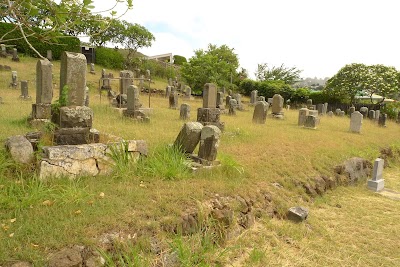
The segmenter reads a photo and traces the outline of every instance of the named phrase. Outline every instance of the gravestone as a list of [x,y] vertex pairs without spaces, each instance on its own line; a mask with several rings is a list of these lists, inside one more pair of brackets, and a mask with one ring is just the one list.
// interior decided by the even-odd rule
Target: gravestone
[[341,109],[339,108],[338,107],[335,111],[335,115],[338,116],[340,115]]
[[328,103],[324,103],[323,113],[321,114],[325,115],[326,115],[326,114],[328,110]]
[[375,110],[375,121],[378,121],[380,116],[380,110]]
[[368,117],[370,120],[374,120],[375,118],[375,110],[369,110],[368,115]]
[[309,114],[309,110],[306,108],[301,108],[299,111],[298,122],[298,126],[304,126],[306,119]]
[[241,96],[242,98],[241,94],[237,93],[238,94],[234,94],[233,97],[237,102],[236,108],[241,111],[245,110],[244,109],[242,103]]
[[310,108],[308,107],[314,105],[312,103],[312,99],[307,99],[307,108]]
[[172,86],[167,86],[166,89],[165,97],[168,98],[170,97],[172,90]]
[[229,95],[227,95],[225,99],[225,103],[228,108],[229,106],[230,100],[233,98]]
[[363,115],[358,111],[354,111],[350,116],[351,116],[350,123],[350,131],[356,133],[360,133],[361,131],[362,123],[363,119]]
[[252,92],[251,90],[251,95],[250,104],[256,104],[258,96],[258,92],[257,90],[253,90]]
[[141,75],[139,82],[139,88],[141,91],[144,87],[144,82],[145,78],[144,75]]
[[31,96],[29,96],[28,87],[28,81],[24,80],[19,82],[21,83],[21,92],[20,99],[26,100],[30,100],[31,98]]
[[12,57],[12,61],[17,62],[21,61],[20,60],[18,55],[17,48],[13,48],[12,52],[13,50]]
[[183,120],[189,120],[190,118],[190,112],[191,108],[189,104],[184,103],[182,105],[181,103],[180,110],[180,119]]
[[85,89],[85,101],[84,106],[88,107],[89,105],[89,87],[86,86]]
[[106,76],[106,69],[102,69],[101,79],[102,78],[106,78],[107,74]]
[[322,115],[323,117],[324,113],[324,104],[317,104],[317,108],[319,115]]
[[368,116],[368,108],[366,107],[362,107],[360,108],[360,112],[363,116],[363,117],[367,118]]
[[327,116],[329,117],[333,117],[334,114],[333,111],[329,111],[328,113],[327,111]]
[[317,109],[316,105],[310,105],[306,107],[310,110],[317,110]]
[[270,105],[266,102],[263,102],[259,101],[255,103],[255,106],[253,116],[253,120],[252,118],[253,123],[260,124],[265,124],[266,119],[269,106]]
[[284,100],[282,96],[278,94],[276,94],[273,96],[272,105],[272,114],[275,118],[279,118],[282,119],[284,114],[283,109]]
[[379,117],[378,124],[380,127],[386,127],[387,114],[383,113],[381,113]]
[[352,113],[355,112],[355,107],[353,106],[352,105],[349,109],[349,115],[350,117]]
[[10,84],[11,87],[13,88],[17,88],[18,85],[17,80],[17,71],[12,71],[11,76],[12,80]]
[[120,85],[119,90],[120,88],[120,94],[127,94],[127,88],[131,85],[133,84],[134,75],[132,71],[126,70],[124,70],[120,72]]
[[111,80],[108,78],[102,78],[102,84],[101,89],[104,90],[109,90],[107,91],[111,90]]
[[7,56],[6,46],[4,44],[0,44],[1,51],[0,52],[0,57],[4,58],[8,57]]
[[91,74],[95,74],[95,67],[94,63],[90,63],[90,72]]
[[53,95],[52,80],[52,63],[47,59],[43,60],[38,60],[36,67],[36,103],[32,105],[32,113],[31,118],[34,120],[51,120],[51,104]]
[[256,99],[259,101],[264,101],[265,103],[265,97],[264,96],[260,96]]
[[183,125],[174,143],[174,146],[180,149],[183,153],[187,153],[189,154],[193,153],[196,147],[200,140],[201,132],[203,128],[202,124],[198,122],[188,122]]
[[374,163],[374,166],[372,175],[372,179],[368,180],[368,188],[376,192],[383,190],[384,188],[383,170],[384,168],[384,159],[378,158],[377,158]]
[[185,97],[188,99],[192,99],[191,87],[187,86],[185,88]]
[[199,152],[198,154],[199,158],[203,159],[210,162],[215,161],[217,156],[217,152],[220,140],[221,134],[221,133],[220,129],[216,126],[212,125],[207,125],[209,126],[204,126],[201,131],[199,147]]
[[224,97],[224,96],[223,92],[218,92],[217,95],[217,106],[215,106],[221,110],[225,110]]
[[345,115],[345,111],[340,111],[339,113],[339,117],[344,117]]
[[211,83],[206,83],[203,90],[203,108],[216,108],[217,102],[217,89],[215,85]]
[[148,117],[145,116],[144,113],[139,110],[142,105],[141,104],[139,98],[139,88],[134,85],[130,85],[127,90],[127,109],[123,111],[124,116],[142,120],[144,119],[148,120]]
[[178,92],[175,90],[174,90],[170,93],[169,98],[169,108],[172,109],[177,109],[178,107]]
[[198,108],[197,113],[197,121],[201,123],[205,126],[208,125],[212,125],[216,126],[223,131],[224,124],[220,122],[220,116],[221,112],[219,108],[216,107],[217,103],[217,90],[215,85],[211,83],[206,83],[203,90],[203,108]]
[[304,125],[305,128],[316,129],[316,127],[318,123],[318,118],[315,116],[311,115],[307,115],[306,118]]
[[86,77],[86,69],[87,65],[86,62],[86,58],[83,54],[70,52],[63,52],[61,57],[60,78],[60,97],[62,94],[64,86],[67,86],[67,101],[68,105],[75,106],[84,106],[85,97]]
[[228,115],[234,116],[235,114],[236,116],[236,109],[237,103],[236,99],[231,99],[229,102],[229,108]]
[[228,95],[231,96],[233,96],[233,92],[230,88],[228,91]]
[[47,55],[46,56],[47,60],[52,61],[53,60],[52,55],[52,50],[47,50]]

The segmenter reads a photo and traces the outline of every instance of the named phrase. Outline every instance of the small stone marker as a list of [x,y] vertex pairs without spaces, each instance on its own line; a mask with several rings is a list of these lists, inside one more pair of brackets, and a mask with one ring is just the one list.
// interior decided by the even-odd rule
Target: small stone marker
[[17,79],[17,71],[12,71],[11,76],[12,80],[10,84],[11,87],[16,88],[18,86]]
[[26,100],[30,100],[31,98],[31,96],[29,96],[28,87],[28,81],[23,80],[25,81],[20,81],[21,85],[21,92],[20,99]]
[[190,105],[189,105],[185,103],[183,103],[182,105],[181,103],[180,110],[180,119],[183,120],[189,120],[190,118],[190,109],[191,111]]
[[309,114],[309,110],[306,108],[301,108],[299,111],[298,122],[298,126],[304,126],[306,119],[306,118]]
[[335,115],[338,116],[340,115],[341,109],[339,108],[338,107],[335,111]]
[[386,127],[387,114],[383,113],[381,113],[379,117],[378,124],[380,127]]
[[265,97],[264,96],[260,96],[256,99],[259,101],[264,101],[265,103]]
[[368,117],[370,120],[374,120],[375,118],[375,110],[369,110]]
[[243,110],[244,110],[241,99],[241,96],[242,98],[241,94],[237,93],[238,94],[234,94],[233,97],[237,102],[236,107],[237,109],[242,111]]
[[333,117],[334,114],[333,111],[328,111],[330,112],[327,112],[328,117]]
[[200,140],[201,132],[203,128],[203,125],[199,122],[188,122],[183,125],[174,143],[174,146],[178,147],[182,152],[190,154],[194,151],[196,147]]
[[178,107],[178,92],[174,90],[173,91],[169,96],[169,108],[172,109],[177,109]]
[[229,105],[231,99],[233,98],[229,95],[227,95],[225,99],[225,103],[226,107],[229,107],[230,103]]
[[316,127],[318,123],[318,118],[316,116],[312,115],[308,115],[307,117],[306,115],[306,119],[304,125],[305,128],[316,129]]
[[362,123],[363,119],[363,115],[358,111],[356,111],[351,114],[350,125],[350,130],[351,132],[360,133],[361,131]]
[[308,209],[298,206],[296,207],[292,207],[288,210],[287,217],[290,220],[296,222],[301,222],[307,219],[309,213]]
[[324,108],[325,108],[324,104],[317,104],[317,108],[319,115],[323,115],[324,113]]
[[231,99],[229,102],[229,110],[228,115],[231,115],[232,116],[236,115],[236,109],[237,103],[236,99]]
[[275,118],[283,118],[283,108],[284,100],[282,96],[278,94],[276,94],[273,96],[272,105],[272,113]]
[[32,105],[32,112],[31,119],[36,120],[47,120],[51,119],[51,104],[53,95],[52,80],[52,66],[51,62],[47,59],[43,60],[38,60],[36,67],[36,103]]
[[166,89],[165,97],[168,98],[169,98],[172,91],[172,86],[167,86]]
[[269,105],[267,102],[263,102],[259,101],[255,103],[255,106],[253,116],[253,120],[252,118],[253,123],[260,124],[265,124]]
[[4,44],[0,44],[1,49],[0,56],[1,57],[6,58],[7,56],[6,46]]
[[127,94],[127,88],[131,85],[133,84],[133,80],[134,76],[133,72],[128,70],[124,70],[120,72],[120,94]]
[[184,90],[185,94],[185,98],[189,100],[193,99],[192,98],[191,87],[187,86],[186,85]]
[[199,158],[206,160],[211,162],[216,160],[217,154],[217,150],[219,145],[221,134],[221,130],[216,126],[212,125],[208,125],[203,127],[201,131],[199,150],[199,155],[198,153]]
[[313,103],[312,99],[307,99],[307,108],[310,109],[309,107],[313,105],[312,103]]
[[252,104],[256,104],[258,96],[258,92],[257,90],[253,90],[252,92],[251,90],[251,96],[250,103]]
[[368,188],[376,192],[383,190],[384,188],[383,170],[384,166],[384,159],[378,158],[377,158],[374,163],[374,166],[372,175],[372,179],[368,180]]
[[18,55],[17,48],[13,48],[12,61],[17,62],[21,61],[20,60]]
[[380,110],[375,110],[375,121],[378,121],[380,116]]
[[368,108],[366,107],[362,107],[360,108],[360,112],[363,116],[363,117],[367,118],[368,116]]
[[90,72],[91,74],[95,74],[95,67],[94,63],[91,63],[90,66]]
[[216,105],[218,106],[215,106],[221,110],[225,110],[224,97],[224,96],[223,92],[218,92],[217,95],[217,103]]
[[53,60],[52,55],[52,50],[47,50],[47,55],[46,56],[47,60],[52,61]]
[[345,111],[340,111],[339,113],[339,117],[344,117],[345,115]]
[[353,106],[352,105],[349,109],[349,115],[351,116],[352,113],[355,112],[355,107]]

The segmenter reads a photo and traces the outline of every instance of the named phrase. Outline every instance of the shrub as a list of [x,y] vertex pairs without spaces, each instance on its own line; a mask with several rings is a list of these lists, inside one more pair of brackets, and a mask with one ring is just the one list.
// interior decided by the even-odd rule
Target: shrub
[[180,66],[184,63],[188,61],[187,60],[185,57],[179,55],[175,55],[173,56],[174,60],[174,64]]
[[388,118],[393,119],[397,119],[398,114],[400,110],[400,102],[391,102],[387,103],[381,108],[381,112],[386,113],[388,117]]
[[[45,42],[34,37],[28,37],[28,40],[37,51],[43,56],[47,55],[47,50],[51,50],[53,59],[59,60],[63,51],[80,52],[80,40],[77,38],[72,36],[64,35],[63,38],[57,38],[49,43]],[[31,56],[36,57],[36,54],[21,37],[22,37],[20,31],[16,30],[17,31],[13,31],[7,35],[7,39],[12,39],[21,38],[17,40],[10,42],[5,43],[7,44],[16,45],[17,50],[21,53]],[[0,23],[0,36],[1,36],[10,31],[16,26],[10,23]],[[42,30],[35,28],[33,29],[37,32],[40,33]]]
[[100,47],[95,48],[96,63],[103,66],[107,68],[116,69],[123,69],[124,62],[124,58],[122,54],[116,49],[110,48]]

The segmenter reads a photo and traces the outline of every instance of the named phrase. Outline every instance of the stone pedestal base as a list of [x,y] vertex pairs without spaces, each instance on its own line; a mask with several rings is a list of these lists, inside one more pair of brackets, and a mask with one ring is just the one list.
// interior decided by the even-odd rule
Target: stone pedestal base
[[88,128],[62,128],[58,130],[57,130],[54,135],[54,142],[58,145],[76,145],[93,143],[95,138],[91,138],[90,129]]
[[41,104],[32,104],[32,118],[35,119],[43,119],[50,120],[51,118],[51,104],[39,103]]
[[384,179],[381,179],[377,180],[368,180],[368,188],[373,191],[377,192],[383,190],[384,188]]
[[205,159],[203,159],[197,156],[198,155],[191,154],[190,157],[193,161],[197,163],[202,165],[203,166],[218,166],[220,165],[220,161],[216,160],[212,161],[209,161]]
[[220,116],[221,112],[220,109],[216,108],[198,108],[197,113],[197,122],[201,123],[205,126],[210,125],[212,125],[217,126],[222,132],[224,129],[224,123],[220,123]]
[[45,126],[46,124],[51,122],[51,120],[47,119],[38,119],[30,118],[28,121],[30,125],[34,128],[41,128]]

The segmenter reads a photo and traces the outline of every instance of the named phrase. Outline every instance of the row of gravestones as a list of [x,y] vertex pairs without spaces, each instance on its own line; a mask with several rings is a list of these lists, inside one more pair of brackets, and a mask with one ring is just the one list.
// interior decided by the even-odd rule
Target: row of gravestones
[[[0,57],[5,58],[8,56],[6,45],[2,44],[0,44]],[[12,61],[18,62],[20,61],[19,59],[18,52],[17,48],[13,48],[11,53],[12,57]],[[52,52],[51,50],[47,50],[47,53],[46,57],[50,62],[52,59]]]

